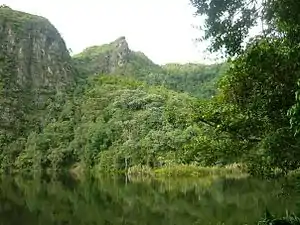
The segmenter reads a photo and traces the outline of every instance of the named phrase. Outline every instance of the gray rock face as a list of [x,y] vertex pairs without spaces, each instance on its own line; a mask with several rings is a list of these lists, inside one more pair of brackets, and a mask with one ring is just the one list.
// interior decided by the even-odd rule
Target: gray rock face
[[155,64],[147,57],[143,53],[130,50],[126,38],[123,36],[108,44],[97,46],[93,46],[86,49],[79,54],[74,56],[74,61],[78,70],[84,76],[88,76],[96,74],[110,74],[125,75],[144,74],[146,76],[150,71],[161,72],[161,68]]
[[81,53],[73,57],[79,71],[85,75],[102,74],[112,74],[117,72],[125,67],[129,59],[131,52],[126,41],[125,37],[121,37],[110,43],[100,46],[93,46],[86,49]]
[[24,124],[24,120],[28,114],[34,113],[43,108],[45,103],[49,97],[53,96],[58,92],[64,91],[70,85],[74,82],[74,71],[72,65],[72,60],[66,47],[65,43],[56,29],[48,20],[44,18],[13,10],[5,6],[1,6],[0,9],[0,101],[0,137],[1,135],[1,130],[6,132],[8,128],[22,132],[21,124]]
[[8,8],[0,8],[0,51],[7,57],[11,57],[14,62],[12,66],[16,70],[15,77],[18,84],[22,86],[28,84],[35,89],[60,89],[69,84],[73,81],[73,73],[71,63],[71,58],[64,42],[57,30],[47,19],[40,17],[12,10]]
[[128,55],[129,55],[131,51],[130,50],[127,42],[124,36],[123,36],[114,41],[112,44],[115,48],[116,49],[111,56],[111,59],[109,63],[110,72],[112,73],[115,72],[116,68],[117,67],[121,67],[125,65],[128,61]]

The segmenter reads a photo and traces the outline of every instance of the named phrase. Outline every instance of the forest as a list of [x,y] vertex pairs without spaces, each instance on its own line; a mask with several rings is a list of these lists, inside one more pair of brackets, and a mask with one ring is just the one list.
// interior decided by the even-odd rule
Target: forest
[[[7,91],[5,85],[10,84],[17,88],[17,82],[7,81],[17,74],[15,57],[4,48],[1,49],[1,107],[10,106],[12,118],[6,118],[10,125],[1,128],[0,137],[1,152],[0,165],[3,171],[27,171],[48,169],[54,171],[69,169],[74,170],[107,171],[126,171],[132,168],[146,167],[153,170],[163,168],[167,165],[182,168],[189,165],[193,168],[213,167],[222,168],[233,166],[255,176],[270,177],[285,175],[298,169],[300,165],[300,147],[299,130],[300,126],[299,57],[299,44],[300,20],[298,14],[300,3],[290,0],[279,1],[269,0],[259,3],[252,0],[226,1],[191,0],[192,5],[197,9],[196,14],[205,18],[204,40],[209,40],[211,44],[209,48],[211,52],[222,52],[227,59],[224,63],[211,65],[191,64],[178,64],[156,65],[142,53],[131,51],[128,47],[124,37],[103,46],[93,46],[72,57],[71,64],[74,68],[74,84],[50,97],[37,111],[34,105],[26,104],[30,101],[18,91]],[[263,24],[261,33],[249,38],[251,28]],[[8,16],[7,7],[1,7],[2,15]],[[116,47],[117,42],[122,48]]]
[[[95,209],[103,208],[103,223],[112,220],[122,223],[128,206],[133,212],[151,206],[151,221],[165,223],[171,218],[188,223],[192,221],[226,221],[230,224],[239,224],[245,215],[249,216],[248,221],[254,223],[268,204],[276,216],[266,211],[265,216],[258,224],[299,224],[299,218],[289,213],[284,217],[276,218],[285,207],[297,211],[299,187],[281,183],[281,178],[299,184],[300,146],[300,2],[293,0],[190,0],[197,16],[204,18],[203,36],[199,39],[210,43],[208,50],[212,53],[219,53],[225,58],[224,62],[216,64],[176,64],[156,65],[144,53],[132,51],[123,36],[105,45],[89,47],[72,57],[58,31],[47,19],[13,10],[7,6],[0,6],[0,166],[1,173],[0,217],[11,221],[13,211],[6,204],[19,209],[24,217],[37,223],[41,221],[63,221],[73,219],[96,224],[99,216]],[[16,176],[6,178],[3,174],[36,174],[47,171],[48,181],[28,180]],[[63,179],[64,184],[53,178],[69,172],[81,182]],[[126,181],[107,180],[102,177],[126,173]],[[127,218],[131,225],[146,218],[138,218],[130,214]],[[80,217],[82,211],[80,206],[90,212],[89,217]],[[197,179],[185,183],[171,178]],[[209,204],[218,209],[218,215],[208,209]],[[238,210],[233,220],[222,212],[234,213]],[[107,209],[107,205],[118,209],[115,214]],[[215,179],[215,175],[222,175],[227,179]],[[245,179],[231,179],[230,176],[238,176]],[[50,200],[54,202],[54,206],[44,203]],[[249,213],[248,203],[255,209]],[[58,206],[62,207],[61,212],[57,213]],[[40,213],[38,218],[32,212]],[[51,219],[47,217],[53,211]]]

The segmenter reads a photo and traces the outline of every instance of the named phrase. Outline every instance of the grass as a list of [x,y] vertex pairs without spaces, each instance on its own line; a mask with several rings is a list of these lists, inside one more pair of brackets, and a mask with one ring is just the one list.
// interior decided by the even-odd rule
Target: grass
[[239,175],[245,173],[239,167],[232,165],[224,167],[216,167],[218,166],[212,167],[201,167],[193,165],[175,165],[175,166],[159,168],[154,171],[156,176],[162,176],[183,177],[199,177],[212,176],[216,175],[221,176],[231,174]]
[[154,172],[150,167],[143,165],[138,165],[136,166],[130,167],[127,172],[127,177],[128,175],[129,179],[135,178],[140,179],[146,179],[154,177]]
[[300,168],[293,170],[288,172],[287,177],[299,177],[300,175]]
[[[94,168],[92,174],[108,174],[113,175],[120,174],[125,174],[130,180],[134,179],[136,180],[163,179],[168,177],[177,178],[200,178],[215,177],[238,178],[244,178],[248,176],[246,169],[243,165],[239,164],[231,164],[226,166],[202,167],[194,165],[174,165],[166,166],[158,168],[152,168],[146,165],[137,165],[130,167],[127,171],[121,170],[112,170],[114,171],[106,170],[101,170]],[[81,164],[76,164],[71,167],[69,172],[73,175],[80,176],[84,175],[86,170]]]
[[245,169],[241,164],[233,164],[222,167],[218,166],[210,167],[201,167],[194,165],[175,165],[167,166],[155,169],[153,169],[147,166],[140,166],[142,165],[132,167],[128,169],[127,175],[133,177],[131,176],[142,177],[195,177],[218,176],[226,176],[230,175],[237,176],[247,176]]
[[169,191],[174,189],[179,190],[185,193],[190,190],[196,190],[198,193],[207,191],[213,183],[217,180],[221,178],[240,179],[247,178],[248,174],[244,172],[243,167],[239,164],[234,164],[223,167],[201,167],[193,165],[172,165],[169,167],[164,167],[157,169],[152,169],[146,166],[136,166],[132,167],[128,170],[127,177],[130,182],[138,182],[147,183],[158,182],[160,189],[167,190]]

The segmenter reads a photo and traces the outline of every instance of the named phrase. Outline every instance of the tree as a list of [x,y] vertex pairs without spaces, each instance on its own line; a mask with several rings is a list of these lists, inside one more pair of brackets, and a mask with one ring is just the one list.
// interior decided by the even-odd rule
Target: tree
[[209,48],[210,51],[216,51],[225,49],[227,55],[234,56],[241,54],[245,48],[245,41],[249,40],[249,35],[252,28],[260,26],[259,33],[262,37],[288,37],[290,41],[299,43],[300,38],[299,34],[300,30],[300,19],[298,15],[300,8],[300,2],[292,0],[218,0],[191,0],[192,5],[196,8],[196,15],[205,17],[204,29],[205,33],[201,39],[206,40],[210,40],[211,44]]
[[[300,2],[291,0],[265,0],[261,1],[251,0],[190,0],[197,9],[196,15],[205,16],[204,40],[211,40],[210,51],[218,51],[225,48],[225,53],[229,56],[234,56],[234,60],[230,64],[230,68],[220,82],[220,93],[218,97],[223,104],[233,105],[237,110],[232,114],[226,114],[224,108],[219,110],[220,116],[215,118],[222,126],[224,130],[231,132],[234,130],[236,135],[243,137],[248,143],[254,137],[257,142],[256,146],[251,145],[255,157],[250,157],[255,167],[263,166],[272,170],[277,167],[285,172],[300,166],[298,162],[300,158],[299,151],[300,144],[290,127],[290,115],[292,124],[298,132],[300,121],[299,89],[297,82],[300,77],[300,53],[299,49],[300,37]],[[249,40],[250,29],[261,23],[260,34]],[[242,120],[232,120],[227,117],[236,118],[240,113]]]

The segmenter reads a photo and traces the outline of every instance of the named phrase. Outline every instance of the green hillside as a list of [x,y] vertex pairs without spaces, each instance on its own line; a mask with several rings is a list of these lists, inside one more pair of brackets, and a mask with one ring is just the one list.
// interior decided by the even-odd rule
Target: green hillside
[[[180,94],[161,87],[153,87],[123,76],[96,76],[90,78],[85,90],[72,100],[62,103],[61,113],[46,126],[41,133],[32,133],[24,144],[24,150],[16,159],[14,164],[16,168],[24,170],[31,168],[50,168],[57,169],[72,166],[76,163],[84,167],[93,167],[99,170],[122,170],[135,165],[144,164],[153,167],[158,167],[170,160],[174,163],[193,163],[203,164],[211,157],[212,163],[218,161],[220,157],[209,155],[215,148],[225,148],[228,144],[221,140],[214,141],[215,135],[213,130],[205,124],[196,123],[197,99],[184,94]],[[198,146],[198,150],[189,151]]]
[[162,67],[164,70],[166,75],[161,77],[157,76],[153,79],[156,84],[162,83],[167,87],[174,90],[181,92],[186,92],[196,97],[203,98],[210,98],[217,94],[217,83],[220,78],[225,72],[228,66],[225,63],[221,64],[206,65],[204,64],[167,64]]
[[131,76],[131,75],[140,77],[148,75],[150,71],[157,73],[161,73],[161,68],[157,65],[156,65],[141,52],[135,52],[129,49],[129,47],[125,37],[121,37],[116,40],[110,43],[99,46],[95,46],[89,47],[82,52],[72,57],[78,70],[82,76],[86,76],[102,74],[115,74]]
[[162,66],[156,65],[142,53],[130,50],[124,36],[106,45],[91,47],[71,58],[63,40],[53,25],[47,19],[12,10],[6,7],[0,7],[0,88],[0,148],[0,168],[4,171],[39,171],[43,169],[51,169],[56,172],[62,170],[79,168],[88,171],[120,171],[146,168],[147,172],[158,169],[162,174],[167,164],[169,173],[186,176],[204,173],[208,174],[206,166],[214,166],[214,171],[229,171],[223,166],[233,163],[240,163],[233,168],[246,168],[250,174],[267,177],[283,175],[300,167],[299,136],[299,90],[298,86],[299,74],[297,53],[299,48],[291,48],[291,39],[257,39],[241,54],[235,59],[223,64],[208,65],[194,64],[169,64]]
[[[55,27],[44,18],[16,11],[6,7],[0,7],[0,24],[3,28],[2,41],[10,43],[12,51],[1,46],[2,58],[0,62],[2,91],[1,106],[3,111],[0,141],[2,149],[0,156],[0,166],[4,171],[46,169],[51,168],[55,170],[77,166],[84,168],[92,168],[100,170],[123,170],[125,161],[127,168],[140,164],[152,167],[159,167],[170,161],[174,163],[197,163],[202,165],[216,163],[221,157],[217,157],[210,162],[205,160],[211,158],[208,153],[219,143],[203,148],[203,158],[200,153],[200,149],[189,151],[199,145],[207,146],[208,142],[213,141],[214,132],[212,128],[196,120],[198,100],[187,93],[195,94],[189,88],[190,79],[197,77],[195,82],[203,83],[215,76],[214,71],[201,75],[207,68],[200,65],[186,66],[182,69],[156,65],[143,53],[130,50],[124,36],[108,44],[88,48],[71,59],[63,41]],[[36,38],[29,39],[22,38],[28,32]],[[175,80],[178,85],[174,85],[174,76],[180,78]],[[209,131],[212,136],[205,135]]]
[[161,85],[173,90],[180,92],[186,92],[194,96],[202,98],[209,98],[216,94],[217,89],[216,84],[218,79],[224,72],[226,67],[224,64],[214,65],[188,64],[169,64],[162,66],[157,65],[150,60],[146,55],[141,52],[135,52],[130,49],[126,40],[125,37],[120,37],[112,43],[98,46],[89,47],[79,54],[75,55],[73,58],[81,75],[88,76],[98,74],[116,74],[130,76],[145,82],[151,85]]

